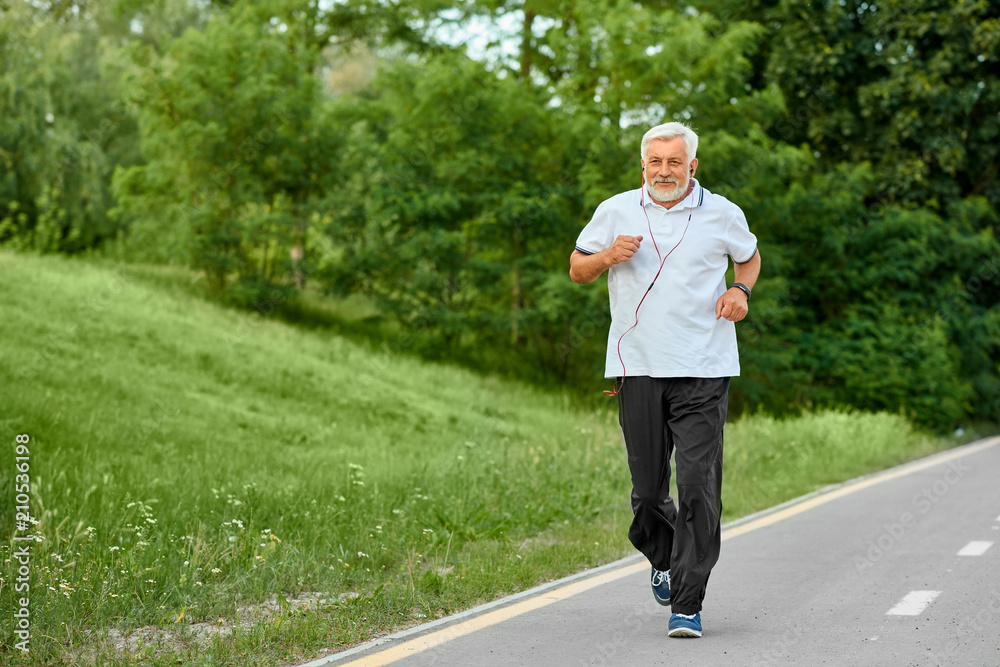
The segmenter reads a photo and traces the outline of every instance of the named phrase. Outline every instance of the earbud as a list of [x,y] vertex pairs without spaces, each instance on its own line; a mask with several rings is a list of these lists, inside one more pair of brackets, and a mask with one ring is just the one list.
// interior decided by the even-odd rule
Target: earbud
[[692,175],[693,175],[693,169],[694,168],[690,169],[689,174]]

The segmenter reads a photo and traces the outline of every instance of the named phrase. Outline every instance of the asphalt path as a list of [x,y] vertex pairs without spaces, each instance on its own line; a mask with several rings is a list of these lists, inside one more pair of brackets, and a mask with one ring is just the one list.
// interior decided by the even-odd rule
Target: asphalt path
[[949,665],[1000,667],[1000,438],[991,438],[799,499],[725,527],[721,560],[712,574],[702,615],[705,636],[699,639],[667,638],[669,611],[653,602],[648,583],[649,569],[639,556],[308,663],[308,667],[442,666],[685,665]]

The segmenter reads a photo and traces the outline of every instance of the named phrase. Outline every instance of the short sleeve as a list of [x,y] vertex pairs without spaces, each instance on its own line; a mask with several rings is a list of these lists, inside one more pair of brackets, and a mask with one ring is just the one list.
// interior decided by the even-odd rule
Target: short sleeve
[[727,233],[727,252],[736,264],[742,264],[750,261],[757,252],[757,238],[750,230],[744,214],[739,207],[735,207],[734,215],[730,220]]
[[612,220],[607,202],[602,202],[595,211],[591,220],[580,233],[576,242],[576,250],[589,255],[602,251],[610,247],[613,243],[614,238]]

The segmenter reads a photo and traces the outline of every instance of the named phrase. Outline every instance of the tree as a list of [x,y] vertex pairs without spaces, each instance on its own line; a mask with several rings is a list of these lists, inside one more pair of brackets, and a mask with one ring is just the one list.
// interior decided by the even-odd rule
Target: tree
[[222,291],[229,276],[236,273],[243,283],[265,284],[290,275],[288,258],[291,245],[301,242],[299,220],[308,216],[308,200],[329,182],[333,134],[316,121],[320,114],[317,80],[311,73],[314,54],[291,45],[289,32],[267,22],[261,24],[253,13],[236,9],[210,19],[202,30],[189,29],[160,57],[145,51],[153,81],[139,102],[145,164],[117,171],[112,184],[120,205],[118,212],[130,221],[133,241],[146,246],[154,236],[170,238],[169,253],[189,252],[193,266],[204,271],[210,287]]
[[355,192],[366,204],[336,211],[330,232],[344,251],[345,260],[330,280],[344,290],[363,286],[409,324],[420,318],[450,341],[480,326],[517,332],[517,308],[512,307],[521,264],[550,233],[563,202],[542,187],[558,174],[560,144],[554,118],[534,93],[513,81],[500,79],[473,61],[455,54],[426,57],[416,64],[402,61],[382,72],[369,92],[370,101],[346,99],[343,124],[356,124],[352,140],[356,157],[365,164]]
[[[947,220],[929,210],[890,205],[874,213],[866,204],[879,186],[871,166],[864,164],[813,175],[808,183],[795,183],[782,194],[771,193],[775,214],[764,221],[757,233],[779,249],[778,255],[767,254],[773,272],[788,284],[787,309],[772,321],[750,318],[751,330],[773,341],[768,348],[792,352],[792,363],[783,369],[770,362],[762,364],[768,375],[765,386],[778,388],[776,398],[788,394],[782,387],[794,386],[798,391],[796,403],[848,405],[870,409],[904,410],[919,423],[949,429],[969,418],[997,419],[997,342],[988,338],[1000,313],[1000,247],[989,227],[997,217],[984,201],[955,203]],[[755,395],[767,406],[777,403],[754,387]],[[745,348],[752,361],[759,353],[757,344]]]
[[30,3],[17,3],[0,14],[0,59],[4,63],[0,77],[0,242],[14,247],[47,251],[77,252],[114,237],[116,229],[104,216],[110,202],[106,180],[115,161],[112,131],[123,121],[123,113],[103,91],[108,84],[100,69],[98,36],[93,24],[84,19],[58,22]]
[[[826,163],[870,161],[880,176],[880,197],[945,211],[949,202],[973,195],[985,196],[994,208],[1000,207],[1000,122],[994,110],[1000,105],[1000,48],[1000,4],[968,0],[943,3],[930,0],[880,0],[876,2],[782,3],[768,15],[780,28],[775,34],[767,63],[767,78],[782,88],[789,105],[799,113],[797,127],[786,140],[808,140]],[[815,103],[800,107],[795,102],[808,99]]]

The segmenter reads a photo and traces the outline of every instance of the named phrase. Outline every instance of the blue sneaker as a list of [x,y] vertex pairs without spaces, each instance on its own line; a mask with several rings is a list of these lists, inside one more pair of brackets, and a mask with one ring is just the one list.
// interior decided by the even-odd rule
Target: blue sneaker
[[651,577],[651,586],[654,598],[660,605],[666,606],[670,606],[670,575],[669,570],[665,571],[659,571],[653,567]]
[[687,637],[700,638],[702,635],[702,628],[700,614],[688,615],[673,613],[670,619],[668,636],[673,637]]

